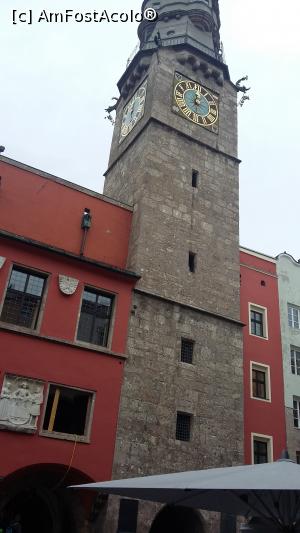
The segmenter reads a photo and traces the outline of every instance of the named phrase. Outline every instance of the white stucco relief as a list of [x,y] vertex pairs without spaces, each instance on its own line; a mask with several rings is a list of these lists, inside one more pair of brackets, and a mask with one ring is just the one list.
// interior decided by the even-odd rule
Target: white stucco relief
[[44,385],[39,381],[12,375],[5,376],[0,397],[0,428],[5,429],[10,429],[22,431],[31,430],[36,430],[38,418],[40,414],[40,407],[43,401],[43,393]]
[[78,287],[79,281],[79,280],[63,275],[59,275],[59,287],[62,293],[66,295],[73,295],[76,291]]
[[2,256],[0,256],[0,271],[1,269],[4,265],[6,261],[6,258]]

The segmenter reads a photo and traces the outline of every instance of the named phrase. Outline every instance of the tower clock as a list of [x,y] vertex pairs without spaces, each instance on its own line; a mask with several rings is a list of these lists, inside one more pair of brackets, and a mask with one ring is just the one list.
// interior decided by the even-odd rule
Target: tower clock
[[217,93],[208,89],[199,83],[187,78],[176,72],[174,77],[173,94],[173,111],[196,124],[214,132],[214,133],[218,133],[219,108],[219,97]]

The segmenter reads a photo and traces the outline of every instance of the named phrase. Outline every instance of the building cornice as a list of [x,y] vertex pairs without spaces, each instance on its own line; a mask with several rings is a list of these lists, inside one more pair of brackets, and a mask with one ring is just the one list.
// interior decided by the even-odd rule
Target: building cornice
[[258,272],[267,276],[269,276],[277,279],[278,277],[276,274],[268,272],[262,269],[256,268],[242,262],[240,264],[241,267],[246,268],[250,270]]
[[69,181],[33,167],[10,158],[4,156],[0,156],[0,162],[2,162],[9,165],[34,174],[38,176],[61,185],[66,187],[77,191],[100,200],[132,212],[133,210],[133,206],[120,202],[114,199],[104,195],[91,190],[82,186]]
[[240,246],[240,252],[247,253],[245,254],[251,255],[258,258],[275,264],[277,263],[276,258],[273,257],[251,249],[244,247]]
[[300,258],[298,261],[290,254],[286,252],[285,252],[278,254],[276,257],[277,261],[281,259],[281,258],[285,258],[287,259],[295,265],[295,266],[300,267]]
[[65,258],[73,260],[99,268],[107,272],[120,275],[134,280],[139,280],[141,276],[131,271],[114,266],[86,257],[74,254],[74,253],[37,241],[28,238],[24,236],[16,235],[7,231],[0,229],[0,237],[5,239],[10,240],[35,247],[39,249],[65,257]]
[[17,334],[22,336],[34,338],[43,341],[45,341],[61,345],[67,346],[84,351],[96,353],[100,355],[117,358],[118,359],[126,360],[128,357],[128,355],[117,352],[112,351],[103,347],[98,347],[86,344],[83,344],[53,337],[40,334],[31,330],[27,331],[23,328],[9,324],[4,323],[0,321],[0,331]]
[[219,320],[225,321],[233,324],[240,327],[244,327],[246,324],[242,323],[241,321],[228,316],[213,312],[203,308],[199,307],[177,300],[169,298],[163,296],[150,291],[144,289],[136,288],[134,290],[135,293],[147,296],[164,302],[173,304],[178,306],[210,317]]

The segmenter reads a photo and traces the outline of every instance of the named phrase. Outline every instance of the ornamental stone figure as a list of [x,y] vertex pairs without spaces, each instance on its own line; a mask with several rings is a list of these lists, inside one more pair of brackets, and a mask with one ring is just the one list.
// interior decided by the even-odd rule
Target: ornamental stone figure
[[33,380],[16,376],[5,376],[0,399],[0,428],[5,429],[10,429],[20,431],[27,431],[36,430],[38,417],[40,414],[40,407],[43,400],[43,383]]
[[11,384],[8,380],[3,386],[3,388],[0,397],[0,422],[8,420],[9,416],[9,412],[11,396]]

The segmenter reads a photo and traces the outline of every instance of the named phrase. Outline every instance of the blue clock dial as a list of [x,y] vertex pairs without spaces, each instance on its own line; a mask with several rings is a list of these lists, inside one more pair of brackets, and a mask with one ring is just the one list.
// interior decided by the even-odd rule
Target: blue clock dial
[[218,130],[217,125],[219,116],[218,101],[218,96],[196,82],[185,79],[180,74],[176,73],[174,87],[174,111],[191,121],[212,131],[217,132]]
[[209,104],[206,98],[194,89],[190,89],[186,91],[184,95],[184,99],[188,108],[195,113],[202,116],[203,117],[208,115],[209,113]]

